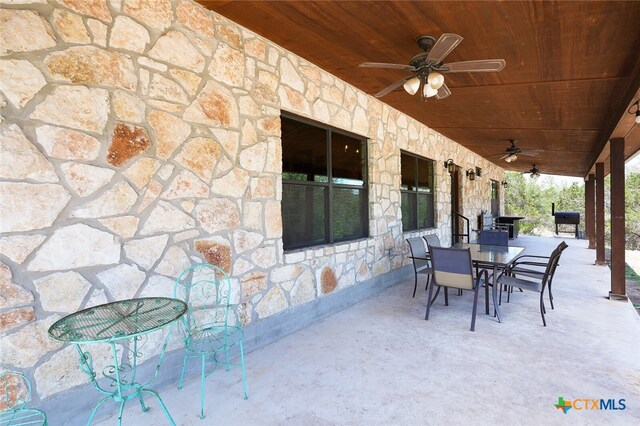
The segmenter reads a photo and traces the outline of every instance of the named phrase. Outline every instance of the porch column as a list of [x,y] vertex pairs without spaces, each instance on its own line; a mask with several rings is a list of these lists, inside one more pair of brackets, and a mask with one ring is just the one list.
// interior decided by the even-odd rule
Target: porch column
[[595,174],[589,174],[585,184],[585,234],[589,241],[589,249],[596,249],[595,226],[595,205],[594,201],[595,187]]
[[605,229],[604,198],[604,163],[596,163],[595,186],[595,229],[596,251],[596,265],[606,265],[605,258]]
[[623,138],[615,138],[610,140],[611,197],[611,285],[610,298],[618,300],[627,300],[625,284],[625,179],[624,148],[625,142]]

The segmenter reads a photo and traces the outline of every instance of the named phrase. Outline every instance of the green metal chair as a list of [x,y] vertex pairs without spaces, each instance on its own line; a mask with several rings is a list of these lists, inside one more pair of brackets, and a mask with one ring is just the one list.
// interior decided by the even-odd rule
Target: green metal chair
[[5,426],[32,425],[47,425],[47,418],[45,413],[38,409],[25,407],[26,403],[31,400],[31,384],[28,378],[21,373],[8,371],[0,373],[0,386],[2,387],[3,397],[0,403],[0,425]]
[[[248,398],[247,394],[246,375],[244,360],[243,341],[243,331],[230,302],[231,285],[227,274],[217,266],[209,264],[198,264],[184,271],[177,280],[174,287],[174,293],[175,297],[187,303],[188,307],[187,313],[181,318],[183,328],[182,332],[185,346],[185,353],[181,375],[178,388],[182,388],[186,365],[189,358],[199,358],[201,362],[201,418],[204,419],[204,389],[205,377],[212,373],[217,365],[223,365],[228,372],[231,366],[241,366],[244,398]],[[239,349],[239,362],[231,362],[231,349]],[[213,362],[213,367],[208,374],[205,367],[207,361]]]

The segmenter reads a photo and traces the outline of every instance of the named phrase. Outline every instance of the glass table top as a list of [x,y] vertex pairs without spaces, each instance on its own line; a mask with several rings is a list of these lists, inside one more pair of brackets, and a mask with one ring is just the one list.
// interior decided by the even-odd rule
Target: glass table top
[[467,243],[456,243],[453,248],[465,249],[469,248],[471,253],[472,261],[495,265],[505,265],[509,263],[514,259],[522,254],[525,249],[524,247],[490,245]]
[[91,307],[69,315],[55,322],[49,329],[49,335],[55,340],[67,343],[86,343],[107,342],[137,336],[164,327],[181,317],[187,311],[187,306],[182,300],[162,297],[150,297],[119,301]]

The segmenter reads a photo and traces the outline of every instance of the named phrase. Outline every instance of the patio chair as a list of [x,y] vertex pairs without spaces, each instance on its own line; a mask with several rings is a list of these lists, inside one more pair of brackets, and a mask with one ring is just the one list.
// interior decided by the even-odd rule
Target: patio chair
[[[540,314],[542,318],[543,326],[546,326],[544,299],[544,292],[551,280],[557,266],[561,252],[567,247],[562,247],[562,242],[548,257],[544,256],[524,255],[519,257],[504,269],[497,279],[497,283],[508,288],[516,287],[520,289],[539,293]],[[534,266],[545,269],[534,270],[526,267]],[[516,275],[524,276],[526,278],[520,278]],[[545,258],[547,261],[540,261]]]
[[479,244],[495,245],[504,246],[509,246],[509,234],[508,230],[492,229],[494,230],[484,230],[480,231],[479,240]]
[[[429,250],[430,250],[430,247],[442,247],[441,242],[437,234],[429,234],[423,237],[426,243]],[[445,306],[448,306],[448,291],[446,287],[444,292],[445,302]],[[458,290],[458,295],[461,296],[462,294],[462,290]],[[435,300],[439,292],[439,288],[434,297]]]
[[[178,388],[182,388],[186,366],[188,358],[198,358],[201,362],[201,418],[204,418],[204,389],[205,377],[212,373],[217,365],[222,365],[228,371],[232,365],[241,367],[244,399],[248,398],[247,394],[246,375],[244,360],[243,341],[243,331],[230,302],[231,290],[230,280],[225,272],[217,266],[209,264],[198,264],[184,271],[177,280],[174,287],[174,293],[175,297],[187,303],[188,307],[187,313],[182,317],[183,335],[185,347],[183,365]],[[239,362],[232,363],[230,359],[230,351],[233,347],[239,349]],[[205,366],[207,360],[213,363],[212,372],[206,373]]]
[[487,271],[483,270],[474,278],[470,249],[460,249],[436,247],[431,247],[431,259],[433,270],[433,279],[429,291],[428,301],[425,316],[425,320],[429,320],[430,309],[433,302],[431,296],[435,286],[447,288],[447,286],[461,290],[470,290],[474,292],[471,325],[470,330],[474,332],[476,318],[478,294],[480,288],[488,278]]
[[19,372],[5,371],[0,374],[0,385],[2,388],[2,401],[0,401],[0,425],[7,426],[30,425],[47,425],[47,418],[45,413],[37,408],[28,408],[24,405],[31,400],[31,384],[28,378]]
[[556,269],[559,265],[560,257],[562,253],[569,245],[563,240],[552,253],[551,256],[536,256],[532,255],[528,256],[528,260],[519,260],[523,258],[521,256],[511,269],[511,273],[515,276],[522,275],[526,276],[541,277],[544,273],[545,268],[550,257],[556,255],[558,259],[550,272],[550,276],[547,284],[551,308],[554,309],[552,290],[552,284]]
[[425,291],[429,284],[432,271],[424,239],[420,237],[407,238],[406,240],[409,245],[410,252],[413,263],[415,277],[414,278],[414,286],[413,297],[415,297],[419,275],[426,275],[426,284]]

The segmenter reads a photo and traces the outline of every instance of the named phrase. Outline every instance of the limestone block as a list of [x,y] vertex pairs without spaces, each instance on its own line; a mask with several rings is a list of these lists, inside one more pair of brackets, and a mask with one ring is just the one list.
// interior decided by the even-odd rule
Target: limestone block
[[3,201],[0,205],[0,232],[12,232],[27,231],[45,228],[51,226],[72,196],[61,185],[47,184],[39,184],[0,182],[0,193]]
[[107,26],[98,20],[96,19],[87,19],[87,26],[92,34],[93,38],[93,42],[99,46],[106,47],[107,43]]
[[22,263],[33,250],[41,244],[47,236],[43,235],[39,235],[21,235],[9,236],[0,238],[0,254],[7,256],[8,258],[17,263]]
[[104,89],[96,88],[88,88],[84,86],[57,86],[53,91],[43,102],[36,107],[30,118],[77,129],[102,134],[105,127],[109,112],[108,92]]
[[57,127],[45,125],[36,128],[37,140],[49,156],[65,160],[75,160],[88,161],[95,160],[99,155],[101,144],[96,138],[73,130]]
[[364,109],[360,107],[356,107],[354,114],[353,123],[352,127],[353,131],[359,134],[364,136],[368,135],[369,131],[369,121],[366,113]]
[[0,305],[4,308],[22,306],[20,305],[31,304],[34,302],[34,298],[30,291],[29,291],[22,286],[13,282],[12,279],[13,275],[9,267],[0,261],[0,290]]
[[319,99],[314,102],[312,109],[313,109],[313,117],[317,120],[323,122],[331,122],[331,115],[327,103],[320,99]]
[[56,41],[52,29],[45,19],[35,12],[27,10],[12,10],[4,8],[0,10],[0,39],[0,56],[4,56],[11,53],[18,52],[26,52],[35,51],[56,46]]
[[170,0],[126,0],[123,4],[123,12],[128,14],[140,21],[154,28],[162,31],[163,30],[170,26],[173,19],[173,13]]
[[258,231],[262,231],[262,204],[259,202],[254,202],[246,201],[244,204],[242,220],[242,223],[245,228]]
[[186,0],[180,0],[180,1],[176,9],[177,22],[188,27],[197,33],[213,38],[215,37],[215,29],[213,19],[209,16],[209,12],[199,5],[194,2]]
[[210,181],[214,170],[222,152],[219,144],[213,139],[200,137],[191,139],[189,142],[185,143],[181,151],[176,157],[176,161],[180,164],[193,172],[206,182]]
[[231,247],[228,241],[220,236],[207,239],[195,241],[194,247],[203,257],[206,263],[216,265],[229,274],[231,271]]
[[265,58],[266,48],[265,43],[261,40],[257,38],[254,38],[244,43],[246,55],[247,54],[263,62]]
[[52,316],[45,319],[27,325],[15,333],[3,338],[2,343],[2,362],[18,368],[28,368],[33,367],[43,354],[55,350],[62,345],[49,338],[47,331],[51,324],[61,317],[57,316]]
[[185,90],[189,95],[194,96],[197,92],[199,86],[202,79],[196,74],[189,71],[184,70],[180,69],[170,69],[169,72],[171,76],[175,78]]
[[78,223],[61,228],[55,231],[51,237],[44,243],[28,266],[27,271],[46,271],[74,269],[87,266],[108,265],[118,263],[120,259],[120,247],[113,235],[93,228],[84,224]]
[[240,52],[223,43],[219,43],[217,48],[214,54],[208,69],[209,74],[215,79],[231,86],[242,86],[245,74],[245,70],[244,55]]
[[282,221],[281,206],[279,201],[267,201],[265,204],[265,225],[266,223],[265,231],[267,238],[278,238],[282,236]]
[[276,251],[275,246],[268,246],[264,247],[261,247],[255,250],[251,257],[252,262],[257,266],[264,269],[269,269],[275,266],[277,262]]
[[316,298],[317,294],[315,282],[313,275],[310,271],[305,271],[295,282],[295,284],[290,293],[290,298],[292,306],[294,306],[306,303]]
[[290,88],[286,86],[282,86],[278,89],[278,93],[282,107],[288,110],[302,114],[307,115],[311,115],[311,109],[309,103],[303,94]]
[[198,73],[204,70],[205,59],[198,51],[184,34],[175,30],[171,30],[159,38],[153,47],[149,52],[149,56],[154,59],[165,62],[170,65],[189,69]]
[[168,66],[162,63],[153,60],[145,56],[139,56],[137,60],[138,63],[142,66],[156,70],[164,73],[168,70]]
[[284,293],[280,286],[276,285],[265,295],[255,308],[255,311],[261,319],[262,319],[280,312],[288,307],[288,304]]
[[84,218],[99,218],[127,213],[137,200],[138,196],[134,189],[128,183],[122,182],[104,193],[98,198],[73,210],[71,217]]
[[135,296],[140,286],[146,278],[146,274],[135,265],[121,264],[97,274],[96,276],[104,285],[115,300],[120,300],[129,299]]
[[242,96],[240,99],[240,110],[244,115],[252,117],[257,117],[261,115],[261,110],[257,103],[249,96]]
[[181,145],[191,132],[191,126],[180,119],[172,115],[162,111],[154,110],[149,115],[149,123],[156,135],[156,156],[160,159],[168,159],[173,153],[177,147]]
[[232,47],[239,50],[243,50],[242,38],[237,28],[227,25],[218,25],[217,28],[218,34],[220,39],[228,44]]
[[53,23],[56,30],[61,37],[65,42],[82,44],[92,42],[85,27],[81,16],[70,12],[59,9],[55,9],[53,15]]
[[182,104],[188,104],[189,102],[186,94],[179,84],[159,74],[154,74],[150,83],[148,95],[151,97],[164,99],[168,101],[178,102]]
[[214,179],[211,184],[212,191],[217,194],[234,198],[242,198],[244,195],[247,189],[249,181],[249,175],[246,171],[239,168],[234,168],[226,175],[218,179]]
[[174,294],[174,287],[175,281],[174,279],[159,275],[152,275],[148,280],[146,285],[138,297],[167,297],[171,298],[175,297]]
[[122,15],[117,17],[111,30],[111,34],[109,42],[109,46],[113,48],[119,48],[132,51],[139,53],[143,53],[147,45],[150,41],[149,33],[146,28],[126,16]]
[[279,99],[277,93],[267,85],[259,82],[254,84],[253,90],[253,94],[257,102],[259,102],[274,105],[278,104]]
[[0,178],[9,179],[29,179],[41,182],[58,182],[59,179],[52,165],[25,136],[17,125],[13,124],[0,130]]
[[93,46],[75,46],[65,50],[51,53],[45,59],[44,63],[52,77],[56,79],[77,84],[113,86],[135,91],[137,80],[133,63],[130,57],[120,53],[106,50]]
[[337,279],[334,271],[329,267],[323,267],[320,277],[321,290],[323,294],[327,294],[333,292],[337,285]]
[[249,171],[258,172],[262,172],[264,169],[266,161],[267,148],[267,144],[263,142],[260,142],[241,151],[239,158],[241,167]]
[[191,217],[167,202],[163,201],[159,201],[144,224],[140,235],[151,235],[160,232],[178,232],[196,227],[194,221]]
[[270,280],[274,282],[281,283],[287,281],[295,280],[303,271],[302,267],[299,265],[286,265],[271,270]]
[[82,15],[87,15],[106,22],[111,22],[112,18],[107,5],[106,0],[59,0],[60,3]]
[[141,189],[147,185],[151,180],[153,176],[160,167],[162,163],[160,161],[150,158],[145,157],[138,160],[122,174],[133,183],[136,188]]
[[158,177],[162,180],[166,180],[170,178],[175,168],[172,164],[164,164],[160,169],[158,172]]
[[281,82],[299,92],[304,92],[304,83],[302,79],[293,65],[288,58],[283,58],[280,63],[280,70]]
[[85,197],[90,195],[111,181],[111,179],[115,173],[113,170],[89,165],[81,163],[67,162],[60,165],[65,179],[69,186],[75,193],[81,197]]
[[251,199],[266,198],[273,199],[275,196],[275,186],[273,180],[270,178],[253,178],[250,183]]
[[248,299],[252,297],[256,294],[263,291],[267,289],[267,278],[265,273],[261,272],[255,272],[245,276],[241,281],[242,295],[242,299]]
[[209,126],[226,128],[233,127],[238,127],[239,121],[237,102],[231,91],[213,80],[209,80],[200,92],[197,97],[185,111],[183,118],[187,121],[204,124]]
[[257,248],[261,244],[263,240],[263,236],[258,233],[250,232],[243,230],[236,230],[233,234],[234,247],[237,254]]
[[113,233],[117,235],[122,238],[129,238],[135,235],[138,228],[139,218],[135,216],[120,216],[122,217],[117,217],[102,219],[98,221]]
[[130,126],[123,123],[118,123],[113,131],[111,144],[108,150],[107,157],[107,161],[114,166],[119,166],[134,157],[144,152],[150,147],[151,143],[148,133],[145,128],[134,126]]
[[206,198],[209,194],[209,187],[194,174],[188,171],[184,170],[177,175],[166,190],[162,195],[162,198],[167,199],[196,198]]
[[76,272],[69,271],[61,273],[55,273],[36,280],[35,279],[34,284],[39,295],[42,308],[46,311],[55,312],[59,312],[67,314],[79,310],[85,297],[91,288],[91,285],[83,276]]
[[44,77],[38,69],[28,61],[24,60],[11,59],[9,60],[0,60],[0,89],[11,103],[17,108],[21,108],[37,94],[46,84]]
[[239,225],[239,212],[234,202],[225,198],[213,198],[211,199],[199,201],[195,210],[197,219],[200,225],[206,232],[213,233],[234,228]]
[[24,307],[6,310],[0,314],[0,333],[4,334],[16,328],[35,320],[35,313],[34,308],[30,306],[31,307]]
[[[90,379],[88,375],[79,368],[79,355],[75,345],[68,345],[60,351],[55,353],[50,359],[39,366],[35,370],[34,376],[37,387],[38,394],[42,399],[72,387],[87,384]],[[113,360],[110,347],[105,344],[98,344],[82,348],[89,352],[92,357],[94,371],[101,372],[109,365],[113,365]]]
[[236,258],[234,261],[232,268],[232,276],[241,276],[256,268],[252,263],[241,258]]
[[163,187],[161,183],[156,180],[152,180],[147,186],[144,191],[142,196],[142,200],[139,205],[137,211],[139,213],[143,211],[157,199],[161,192]]
[[[239,147],[240,134],[237,132],[225,129],[216,128],[218,129],[211,129],[215,137],[228,155],[231,161],[235,162],[237,155]],[[229,167],[229,168],[221,172],[223,174],[229,171],[233,167]],[[220,167],[218,165],[218,170]]]
[[176,278],[186,269],[191,266],[191,262],[184,250],[178,246],[172,246],[167,251],[164,257],[155,270],[156,273]]
[[167,234],[141,239],[136,239],[124,244],[124,251],[126,256],[131,260],[146,270],[150,270],[162,255],[167,244],[169,238]]

